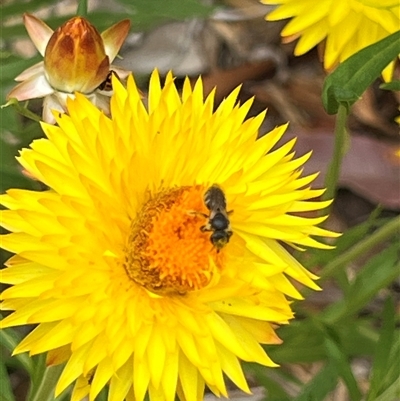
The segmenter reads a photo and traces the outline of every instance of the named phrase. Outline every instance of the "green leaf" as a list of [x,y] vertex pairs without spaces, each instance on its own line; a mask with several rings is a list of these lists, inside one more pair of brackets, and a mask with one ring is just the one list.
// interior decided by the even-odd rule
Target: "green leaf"
[[334,328],[346,353],[349,357],[368,356],[372,357],[375,349],[378,338],[378,336],[372,321],[362,318],[355,319],[351,318],[345,320],[339,324],[335,324]]
[[326,79],[324,84],[322,98],[325,109],[329,114],[337,114],[340,104],[348,108],[360,98],[362,94],[373,81],[380,76],[385,67],[398,56],[400,45],[400,31],[398,31],[374,44],[369,46],[355,54],[339,65]]
[[[18,335],[16,331],[10,328],[8,328],[0,330],[0,345],[4,347],[11,353],[13,352],[15,348],[21,340],[20,336]],[[4,318],[0,315],[2,320]]]
[[7,103],[1,106],[1,108],[12,106],[15,108],[18,113],[34,121],[39,122],[41,121],[41,117],[36,114],[32,112],[21,104],[16,98],[11,98]]
[[342,236],[338,237],[335,241],[335,248],[329,251],[316,249],[309,249],[308,252],[296,252],[295,255],[306,267],[312,268],[319,265],[323,266],[333,260],[335,260],[350,248],[366,237],[366,236],[371,230],[381,226],[388,220],[378,218],[382,211],[378,206],[370,215],[366,221],[356,226],[350,228],[345,231]]
[[256,378],[257,384],[264,387],[266,392],[268,401],[291,401],[291,398],[282,387],[278,382],[287,384],[284,387],[288,387],[289,383],[293,383],[293,384],[298,386],[300,384],[299,381],[291,376],[289,377],[285,373],[284,369],[269,369],[263,366],[253,363],[244,363],[244,369],[246,377],[250,375]]
[[340,269],[345,268],[348,264],[361,257],[362,257],[380,244],[388,242],[392,238],[396,237],[399,232],[400,234],[400,216],[389,220],[385,225],[363,239],[356,244],[349,250],[339,254],[329,262],[325,266],[322,272],[322,278],[323,280],[335,274]]
[[325,311],[321,313],[321,318],[323,322],[332,325],[357,313],[378,291],[391,283],[398,275],[400,266],[399,259],[400,246],[396,240],[393,244],[372,258],[358,274],[356,278],[348,290],[346,297],[340,301],[328,307]]
[[336,367],[333,363],[329,362],[314,376],[312,380],[307,383],[302,387],[301,392],[293,401],[301,401],[324,400],[329,393],[334,390],[337,384],[338,376]]
[[325,345],[327,352],[329,358],[337,370],[338,373],[342,378],[345,383],[350,395],[350,399],[353,401],[357,401],[362,398],[362,394],[358,387],[357,383],[352,373],[350,363],[346,355],[334,340],[328,336],[325,340]]
[[389,82],[385,83],[382,83],[379,87],[380,89],[396,91],[400,91],[400,80],[396,80],[394,81]]
[[88,13],[88,1],[86,0],[79,0],[78,2],[77,15],[81,16],[86,18]]
[[107,401],[108,397],[108,389],[109,388],[105,387],[96,398],[96,401]]
[[2,4],[2,17],[4,21],[6,17],[16,16],[19,17],[22,22],[22,17],[23,13],[27,12],[31,13],[39,9],[44,6],[50,6],[53,2],[49,0],[36,0],[34,1],[28,1],[30,2],[22,1],[17,1],[7,2],[6,4]]
[[[1,60],[2,66],[0,78],[0,82],[2,82],[5,89],[9,90],[12,86],[18,84],[15,82],[14,84],[14,78],[27,68],[32,66],[43,59],[41,56],[37,55],[28,59],[23,58],[12,54],[4,54]],[[5,85],[10,85],[10,87],[5,88]]]
[[166,2],[163,0],[154,0],[150,1],[146,0],[136,0],[133,2],[130,0],[117,0],[129,9],[133,11],[133,17],[137,16],[138,19],[147,19],[151,18],[154,22],[159,22],[163,20],[180,20],[197,17],[208,17],[215,7],[205,4],[201,1],[197,0],[170,0]]
[[[396,331],[395,324],[395,317],[396,313],[394,303],[392,298],[388,298],[386,301],[383,313],[383,326],[380,333],[380,337],[375,351],[374,360],[372,368],[369,391],[367,401],[371,401],[375,400],[378,394],[387,387],[388,373],[388,369],[390,365],[390,356],[393,355],[393,342]],[[396,335],[399,335],[398,331]]]
[[[309,317],[303,320],[295,320],[290,325],[280,328],[278,332],[279,336],[283,339],[283,343],[279,347],[273,346],[265,346],[266,350],[273,360],[280,364],[291,363],[309,363],[327,360],[326,349],[324,343],[326,335],[326,331],[329,327],[318,317]],[[348,356],[370,356],[372,357],[378,338],[370,321],[365,319],[355,319],[351,318],[334,325],[336,335],[343,346]],[[296,316],[299,316],[301,312],[296,309]]]
[[31,386],[28,398],[28,401],[60,401],[64,399],[69,392],[67,388],[62,394],[55,398],[54,394],[56,385],[62,372],[64,365],[61,365],[46,367],[46,354],[39,354],[35,359],[35,369],[31,377]]
[[315,320],[309,318],[309,319],[293,321],[290,325],[279,328],[279,336],[283,339],[283,344],[278,347],[274,346],[266,346],[267,351],[273,360],[280,364],[285,363],[309,363],[321,360],[326,359],[326,354],[324,346],[324,336]]
[[[387,388],[392,386],[396,382],[399,377],[399,372],[400,350],[400,334],[398,328],[394,335],[394,340],[391,348],[387,366],[385,368],[385,373],[381,387],[379,391],[380,396]],[[400,390],[400,386],[397,389],[398,393]],[[400,385],[398,381],[398,385]]]
[[0,401],[15,401],[11,386],[7,369],[3,360],[0,357],[0,388],[1,392],[0,397]]
[[373,400],[375,401],[392,401],[396,400],[396,401],[400,399],[400,376],[398,376],[397,380],[389,387],[378,397]]
[[[133,19],[131,15],[130,15],[125,12],[95,11],[90,13],[87,19],[100,31],[103,31],[120,20],[128,18]],[[0,33],[0,38],[3,40],[8,40],[11,38],[22,37],[29,38],[21,18],[21,24],[6,26],[2,26]],[[43,21],[54,30],[73,17],[77,14],[72,14],[61,16],[52,16],[48,18],[43,18]],[[139,30],[139,26],[135,26],[135,30]],[[134,16],[134,18],[140,18],[140,16]]]
[[[0,330],[0,345],[6,349],[11,353],[13,352],[17,345],[21,340],[20,336],[18,335],[16,331],[10,328]],[[22,353],[24,354],[19,354],[13,357],[14,359],[18,361],[19,365],[30,375],[33,371],[33,366],[32,361],[26,353]]]
[[44,136],[38,123],[26,123],[22,124],[15,112],[12,108],[1,108],[0,113],[0,191],[3,192],[11,187],[15,188],[34,189],[38,190],[43,189],[43,185],[37,181],[32,180],[23,174],[21,167],[15,158],[18,154],[19,149],[28,146],[33,139]]

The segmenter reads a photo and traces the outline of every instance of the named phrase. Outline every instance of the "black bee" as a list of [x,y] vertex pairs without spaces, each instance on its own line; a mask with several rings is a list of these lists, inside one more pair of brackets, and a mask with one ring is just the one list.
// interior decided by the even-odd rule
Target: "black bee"
[[115,71],[111,70],[110,70],[105,80],[101,83],[97,89],[101,91],[108,91],[108,92],[112,90],[112,77],[113,75],[117,77],[119,80],[119,77],[117,73]]
[[208,231],[212,231],[210,238],[210,240],[218,252],[228,243],[233,233],[230,228],[229,213],[226,209],[226,199],[224,193],[220,187],[214,184],[204,193],[204,203],[210,212],[209,216],[205,215],[209,220],[206,225],[205,225],[200,228],[202,232]]

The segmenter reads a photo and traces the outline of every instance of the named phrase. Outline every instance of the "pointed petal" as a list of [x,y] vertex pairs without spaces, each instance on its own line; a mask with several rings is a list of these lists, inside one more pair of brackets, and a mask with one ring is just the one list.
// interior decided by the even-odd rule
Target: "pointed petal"
[[46,24],[41,20],[30,14],[25,13],[23,17],[24,23],[28,33],[35,46],[42,56],[44,56],[46,47],[52,34],[53,34],[53,30]]
[[103,32],[101,34],[104,44],[106,54],[109,56],[110,64],[114,60],[124,41],[129,32],[130,26],[130,20],[126,19],[119,22],[115,24]]
[[52,111],[55,110],[65,114],[66,109],[66,106],[65,101],[60,101],[59,97],[56,96],[56,94],[51,94],[50,96],[46,96],[43,103],[43,110],[42,115],[43,121],[48,123],[51,124],[55,124],[56,122],[55,118]]
[[54,89],[50,86],[45,77],[41,72],[35,76],[33,76],[29,79],[15,86],[10,92],[7,96],[7,99],[13,98],[17,98],[18,101],[21,101],[36,98],[41,98],[46,96],[54,92]]
[[39,73],[44,73],[44,62],[42,61],[26,69],[14,79],[18,82],[24,81],[29,79],[33,76]]

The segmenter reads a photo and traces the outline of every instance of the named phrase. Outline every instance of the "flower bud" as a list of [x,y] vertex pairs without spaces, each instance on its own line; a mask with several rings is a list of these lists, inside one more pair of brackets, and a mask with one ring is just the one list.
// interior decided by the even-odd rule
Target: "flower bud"
[[74,17],[62,25],[52,34],[46,48],[44,58],[44,64],[46,77],[51,86],[59,91],[71,93],[77,91],[83,93],[89,93],[93,91],[106,79],[109,72],[110,64],[109,58],[106,54],[104,43],[101,36],[94,26],[90,24],[87,20],[81,17]]

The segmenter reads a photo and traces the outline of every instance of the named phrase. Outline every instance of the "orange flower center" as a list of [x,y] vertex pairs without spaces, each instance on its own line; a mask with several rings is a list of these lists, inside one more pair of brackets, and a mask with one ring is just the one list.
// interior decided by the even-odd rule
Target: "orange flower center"
[[131,231],[126,249],[125,268],[130,278],[140,285],[152,292],[163,294],[171,293],[184,294],[189,291],[198,290],[208,285],[216,268],[221,269],[223,254],[217,252],[210,241],[210,232],[202,232],[200,228],[207,223],[208,211],[203,202],[204,189],[201,185],[192,187],[188,186],[162,191],[146,202],[131,225]]

